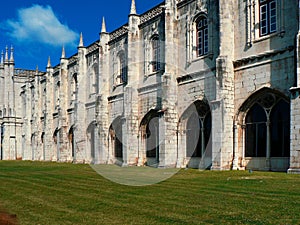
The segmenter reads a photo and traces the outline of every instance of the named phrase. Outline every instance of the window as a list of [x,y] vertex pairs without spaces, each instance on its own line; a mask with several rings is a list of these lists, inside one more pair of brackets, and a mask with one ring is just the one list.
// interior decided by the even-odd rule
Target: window
[[270,115],[271,135],[271,157],[289,157],[290,155],[290,141],[289,143],[290,136],[289,138],[290,132],[290,108],[288,103],[283,100],[280,100],[274,107]]
[[118,74],[116,78],[116,84],[120,84],[128,82],[127,81],[127,71],[126,60],[124,52],[122,52],[118,54],[118,68],[117,72]]
[[71,91],[70,96],[71,104],[76,100],[77,88],[77,75],[76,73],[74,74],[73,75],[71,79]]
[[127,78],[127,73],[126,69],[125,56],[123,55],[121,56],[120,57],[120,73],[121,83],[122,83],[126,82]]
[[152,48],[152,71],[155,72],[160,70],[161,62],[160,64],[161,59],[160,59],[161,57],[160,56],[161,52],[160,47],[160,41],[158,36],[157,36],[153,38],[151,42]]
[[208,145],[211,132],[211,114],[209,106],[204,102],[200,101],[196,101],[191,107],[196,109],[196,112],[193,112],[187,121],[186,132],[186,156],[189,157],[203,157],[205,153],[207,145]]
[[289,103],[282,99],[279,100],[274,98],[275,99],[267,98],[263,99],[263,101],[259,100],[250,109],[247,114],[245,122],[246,122],[245,127],[245,157],[289,157],[290,141],[290,136],[289,138],[290,130],[290,111]]
[[260,19],[260,36],[263,36],[276,32],[277,28],[276,14],[277,14],[276,4],[276,0],[261,0],[259,1]]
[[266,135],[267,129],[266,125],[267,123],[267,116],[265,111],[260,105],[256,103],[251,108],[247,114],[246,119],[246,129],[245,133],[246,137],[246,149],[245,156],[248,157],[266,157],[266,153],[267,133]]
[[196,21],[196,28],[197,34],[196,32],[197,42],[197,48],[196,46],[197,52],[197,57],[205,55],[208,53],[208,27],[207,18],[203,16],[202,16],[197,20]]

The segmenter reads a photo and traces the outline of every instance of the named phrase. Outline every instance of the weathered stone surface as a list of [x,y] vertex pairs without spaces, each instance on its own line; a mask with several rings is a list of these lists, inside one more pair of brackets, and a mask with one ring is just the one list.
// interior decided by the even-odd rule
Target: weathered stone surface
[[[287,170],[290,166],[290,172],[300,171],[300,138],[299,61],[298,8],[293,0],[276,0],[276,32],[261,37],[259,26],[259,1],[244,1],[168,0],[141,15],[136,13],[135,3],[132,5],[127,24],[120,27],[111,33],[107,32],[104,18],[99,41],[85,47],[82,34],[80,39],[77,53],[70,58],[66,58],[64,48],[59,65],[52,67],[49,58],[46,72],[32,71],[15,69],[13,57],[7,58],[10,50],[6,49],[0,64],[0,91],[1,159],[10,160],[21,159],[89,163],[117,163],[124,166],[131,165],[143,165],[151,162],[160,167],[184,167],[188,166],[218,170],[254,168],[259,169]],[[290,116],[290,159],[286,157],[273,158],[269,155],[259,159],[245,157],[245,118],[250,108],[266,93],[271,93],[278,100],[283,99],[291,105]],[[208,104],[212,123],[195,131],[201,141],[205,141],[206,147],[201,157],[188,157],[189,122],[192,112],[197,113],[200,122],[204,124],[208,114],[201,116],[202,107]],[[207,19],[207,45],[207,51],[203,54],[198,55],[198,44],[196,23],[202,18]],[[272,143],[268,143],[268,154],[272,151]],[[207,128],[211,129],[210,136],[205,133]],[[154,46],[156,39],[160,45]]]

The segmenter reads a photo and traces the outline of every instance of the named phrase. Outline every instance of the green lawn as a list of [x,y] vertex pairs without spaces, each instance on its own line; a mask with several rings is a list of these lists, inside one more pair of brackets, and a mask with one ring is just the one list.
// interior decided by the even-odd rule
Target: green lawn
[[158,184],[138,187],[117,184],[105,179],[98,174],[88,165],[80,165],[53,163],[31,162],[16,161],[14,162],[0,161],[0,208],[4,208],[12,214],[17,214],[20,224],[27,224],[31,225],[38,224],[123,224],[267,224],[300,224],[300,175],[290,175],[283,173],[235,171],[216,172],[212,171],[186,170],[181,170],[173,177]]

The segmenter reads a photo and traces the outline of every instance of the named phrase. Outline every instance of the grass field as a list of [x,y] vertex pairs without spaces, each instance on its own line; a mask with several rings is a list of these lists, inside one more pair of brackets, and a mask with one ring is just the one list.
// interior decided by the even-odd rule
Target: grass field
[[283,173],[235,171],[214,172],[216,171],[181,170],[173,177],[158,184],[148,186],[136,187],[117,184],[105,179],[98,174],[88,165],[82,165],[18,161],[12,162],[0,161],[0,208],[6,209],[9,213],[16,214],[20,224],[56,224],[175,224],[300,224],[300,175],[290,175]]

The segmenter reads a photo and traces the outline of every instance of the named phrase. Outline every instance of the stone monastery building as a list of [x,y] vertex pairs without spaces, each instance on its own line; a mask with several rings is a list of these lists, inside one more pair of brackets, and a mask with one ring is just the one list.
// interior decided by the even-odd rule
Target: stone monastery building
[[157,167],[190,167],[215,170],[248,169],[300,172],[300,57],[299,2],[295,0],[167,0],[146,12],[137,14],[134,0],[132,0],[128,23],[111,32],[107,32],[104,19],[99,40],[89,45],[85,45],[81,34],[77,53],[68,58],[63,48],[60,64],[53,67],[49,58],[46,72],[22,70],[14,67],[13,49],[8,49],[2,54],[0,68],[0,103],[1,147],[0,156],[2,160],[40,160],[66,162],[129,165],[147,165]]

